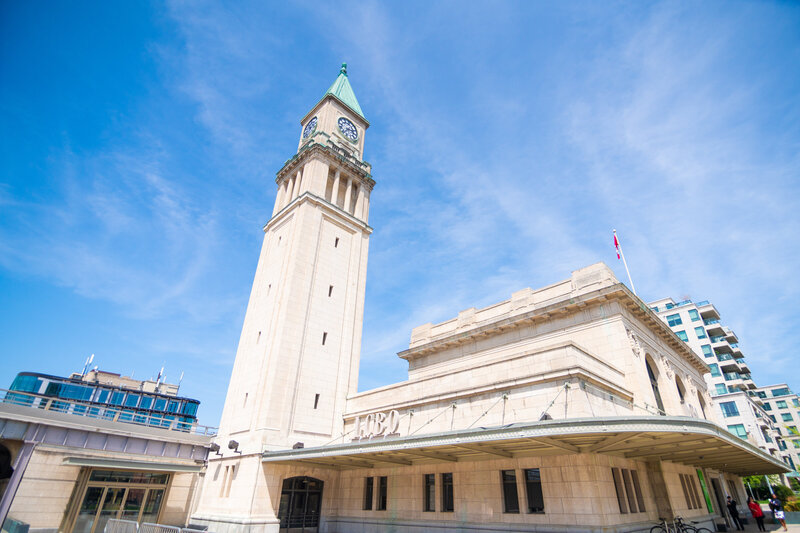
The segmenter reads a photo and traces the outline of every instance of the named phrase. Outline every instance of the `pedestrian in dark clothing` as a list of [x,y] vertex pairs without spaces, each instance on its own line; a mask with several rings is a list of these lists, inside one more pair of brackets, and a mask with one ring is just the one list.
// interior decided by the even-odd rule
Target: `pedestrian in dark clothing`
[[730,497],[732,496],[727,496],[727,507],[730,515],[733,522],[736,526],[737,530],[744,530],[743,525],[739,517],[737,506],[737,502]]
[[759,531],[766,531],[764,524],[764,515],[760,505],[751,497],[748,496],[747,505],[750,510],[751,514],[755,520],[757,524]]
[[783,504],[781,500],[773,493],[771,498],[769,501],[769,505],[773,512],[773,516],[775,520],[779,522],[783,526],[783,531],[788,531],[785,521],[785,516],[783,508]]

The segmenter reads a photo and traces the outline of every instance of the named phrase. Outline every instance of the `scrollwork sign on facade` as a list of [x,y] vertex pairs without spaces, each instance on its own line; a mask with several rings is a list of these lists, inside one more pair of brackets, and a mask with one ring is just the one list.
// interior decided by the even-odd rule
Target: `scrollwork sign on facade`
[[399,434],[400,413],[396,410],[369,414],[363,417],[356,417],[355,422],[355,433],[354,440],[370,439],[376,437],[384,437]]

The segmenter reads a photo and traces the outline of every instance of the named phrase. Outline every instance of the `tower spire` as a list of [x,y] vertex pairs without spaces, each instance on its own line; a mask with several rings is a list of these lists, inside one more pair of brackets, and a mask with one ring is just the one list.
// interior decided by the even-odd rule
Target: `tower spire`
[[347,68],[347,63],[342,63],[339,74],[337,78],[327,91],[325,97],[329,94],[333,96],[348,107],[354,112],[358,114],[362,119],[367,120],[358,102],[348,79]]

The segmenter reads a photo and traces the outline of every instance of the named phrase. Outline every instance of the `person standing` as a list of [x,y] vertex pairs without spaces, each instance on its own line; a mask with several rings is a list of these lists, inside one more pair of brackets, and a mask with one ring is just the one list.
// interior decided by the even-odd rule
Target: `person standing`
[[757,524],[759,531],[766,531],[764,524],[764,515],[760,505],[750,496],[747,501],[747,505],[750,510],[751,514],[755,520]]
[[744,529],[743,525],[739,517],[737,506],[737,502],[730,497],[732,496],[727,496],[727,507],[730,515],[733,522],[736,526],[737,530],[743,531]]
[[773,493],[771,498],[769,501],[770,508],[773,510],[774,517],[782,526],[784,531],[788,531],[785,520],[785,517],[781,500]]

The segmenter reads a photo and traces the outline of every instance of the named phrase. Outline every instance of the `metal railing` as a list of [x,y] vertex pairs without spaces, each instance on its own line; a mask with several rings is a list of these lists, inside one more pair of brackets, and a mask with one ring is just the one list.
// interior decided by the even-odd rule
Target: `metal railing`
[[159,414],[138,412],[119,406],[106,405],[80,400],[72,400],[19,391],[0,389],[0,403],[22,406],[53,412],[57,412],[97,419],[127,423],[142,426],[159,428],[186,433],[211,436],[216,435],[218,428],[200,425],[196,421],[190,422],[183,421],[169,413]]
[[144,522],[140,524],[135,521],[129,520],[113,519],[109,519],[106,524],[103,533],[197,533],[201,531],[206,531],[206,529],[200,529],[188,527],[184,528],[153,523]]

